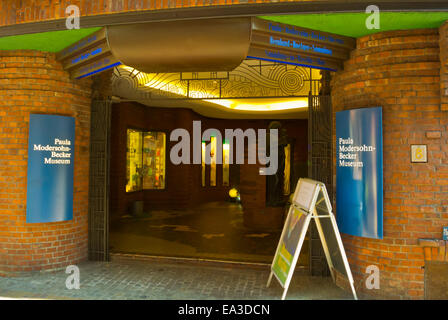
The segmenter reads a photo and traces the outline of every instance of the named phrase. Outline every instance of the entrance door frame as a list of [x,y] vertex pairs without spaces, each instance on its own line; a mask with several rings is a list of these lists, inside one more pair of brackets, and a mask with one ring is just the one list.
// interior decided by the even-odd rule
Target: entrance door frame
[[111,119],[111,110],[112,104],[111,100],[99,98],[92,99],[91,110],[90,152],[89,167],[89,200],[88,223],[88,254],[89,260],[96,261],[110,261],[109,242],[109,220],[110,214],[109,210],[110,174],[110,141]]
[[[97,97],[92,100],[91,115],[90,173],[89,178],[89,203],[88,242],[89,260],[98,261],[110,261],[109,240],[109,224],[110,214],[109,210],[110,178],[110,139],[112,102],[109,97],[105,98],[96,93]],[[331,196],[333,187],[332,181],[333,176],[332,155],[332,119],[330,85],[330,71],[322,71],[321,88],[318,96],[309,94],[308,141],[309,150],[308,159],[308,176],[313,179],[324,182]],[[313,241],[313,236],[319,237],[311,228],[310,237],[310,272],[314,275],[329,275],[324,253],[319,239]],[[323,144],[326,151],[323,157],[319,153]],[[316,170],[324,167],[329,170]],[[97,82],[93,84],[100,86]]]
[[[333,191],[333,175],[334,171],[333,164],[332,134],[333,136],[331,94],[331,88],[330,84],[331,74],[329,71],[322,71],[321,88],[317,96],[309,95],[308,114],[308,177],[317,181],[323,182],[327,188],[331,203],[333,203],[334,196]],[[330,276],[330,272],[324,250],[319,235],[317,228],[313,219],[310,225],[309,232],[309,266],[310,274],[314,276]]]

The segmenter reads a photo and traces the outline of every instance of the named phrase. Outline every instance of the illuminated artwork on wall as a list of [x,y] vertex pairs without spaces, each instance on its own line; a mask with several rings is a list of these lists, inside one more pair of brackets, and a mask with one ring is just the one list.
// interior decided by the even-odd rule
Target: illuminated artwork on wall
[[127,129],[127,177],[126,192],[157,189],[165,189],[165,174],[166,166],[165,162],[166,142],[166,135],[162,132],[145,132],[133,129]]

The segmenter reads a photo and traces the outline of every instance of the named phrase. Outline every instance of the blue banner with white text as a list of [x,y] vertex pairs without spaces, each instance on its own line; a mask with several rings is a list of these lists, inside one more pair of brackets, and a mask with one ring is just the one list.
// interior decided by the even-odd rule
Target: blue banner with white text
[[336,113],[336,147],[337,151],[336,186],[336,214],[339,230],[344,233],[356,236],[379,239],[383,239],[383,163],[382,140],[382,107],[374,107],[341,111]]
[[28,163],[27,180],[27,195],[26,218],[26,223],[40,223],[73,220],[73,185],[74,163],[75,119],[72,117],[53,115],[35,114],[31,114],[29,125]]

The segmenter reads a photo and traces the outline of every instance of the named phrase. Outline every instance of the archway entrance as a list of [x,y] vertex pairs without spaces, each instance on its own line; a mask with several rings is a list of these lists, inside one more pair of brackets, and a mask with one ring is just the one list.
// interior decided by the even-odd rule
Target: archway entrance
[[[191,73],[162,73],[147,74],[127,66],[115,68],[112,80],[112,89],[123,101],[112,106],[111,147],[110,252],[157,255],[206,259],[269,263],[274,253],[285,213],[285,207],[299,177],[306,177],[308,150],[307,109],[309,93],[318,94],[321,76],[319,70],[246,58],[240,66],[219,78],[213,72]],[[271,176],[260,175],[260,164],[248,164],[250,131],[257,137],[257,131],[276,127],[280,134],[279,151],[279,174]],[[199,142],[204,156],[206,145],[211,144],[212,154],[222,142],[223,161],[214,163],[194,162],[195,126],[202,135],[207,130],[217,130],[211,140],[202,138]],[[178,143],[169,139],[175,130],[185,130],[191,143],[190,163],[174,164],[171,153]],[[239,139],[226,137],[226,130],[241,131],[244,136],[246,157],[242,164],[235,163],[237,150],[230,152],[230,143]],[[300,264],[308,265],[308,257],[305,251]],[[226,163],[225,156],[233,156],[232,163]]]
[[[142,218],[154,222],[158,214],[178,219],[187,216],[190,209],[203,216],[196,221],[204,222],[211,211],[219,212],[223,206],[201,207],[212,200],[226,201],[234,179],[239,182],[235,191],[241,195],[242,207],[233,211],[242,211],[241,225],[255,230],[241,233],[244,237],[258,239],[270,238],[257,230],[278,229],[282,223],[282,210],[298,177],[307,175],[331,185],[330,102],[327,80],[324,87],[314,70],[325,70],[325,81],[330,71],[338,70],[353,44],[353,39],[250,18],[232,21],[221,19],[210,22],[217,25],[214,36],[204,34],[204,22],[172,23],[151,24],[151,30],[161,31],[150,35],[152,42],[161,45],[148,49],[140,38],[142,25],[107,29],[61,53],[60,58],[75,77],[82,78],[113,67],[112,95],[119,97],[120,102],[113,105],[106,104],[100,121],[111,121],[111,125],[101,126],[93,118],[92,137],[95,130],[110,128],[102,136],[109,147],[99,148],[92,146],[91,185],[91,252],[104,253],[98,257],[108,257],[108,218],[125,217],[134,219],[134,230],[142,225]],[[167,159],[170,149],[167,142],[172,130],[181,129],[192,132],[195,121],[204,122],[207,129],[265,129],[271,126],[284,130],[280,179],[260,178],[260,168],[238,165],[238,171],[224,165],[195,163],[198,169],[184,167],[171,181],[180,181],[181,187],[177,187],[168,181],[169,172],[174,173]],[[207,245],[226,232],[210,233],[200,232],[191,225],[173,224],[159,221],[160,233],[197,231]],[[170,251],[156,241],[151,253],[145,249],[136,250],[139,237],[129,245],[135,249],[126,251],[159,254]],[[302,172],[294,169],[300,154],[307,155]],[[298,130],[300,120],[305,120],[308,128],[307,139]],[[215,139],[215,149],[219,146],[225,150],[226,141],[212,135]],[[296,148],[299,139],[307,141],[304,149]],[[312,250],[311,261],[317,261],[321,254]],[[78,48],[88,51],[76,58]],[[185,28],[192,34],[178,36]],[[110,167],[105,155],[111,150]],[[172,34],[176,41],[165,42]],[[194,195],[198,187],[204,195]],[[231,178],[231,172],[237,172],[240,176]],[[126,242],[121,238],[115,242],[121,245]],[[166,210],[185,210],[182,214]],[[179,116],[190,124],[178,122]],[[173,43],[183,49],[176,52]],[[253,246],[247,249],[255,257]],[[270,240],[274,252],[276,241]],[[183,46],[190,46],[191,52],[187,52]],[[94,159],[103,159],[99,166]],[[185,62],[179,62],[179,57],[184,57]],[[140,230],[140,236],[149,230]],[[234,259],[241,261],[243,254]],[[116,145],[121,148],[114,154]],[[222,226],[218,219],[211,219]],[[225,42],[226,50],[220,50]]]

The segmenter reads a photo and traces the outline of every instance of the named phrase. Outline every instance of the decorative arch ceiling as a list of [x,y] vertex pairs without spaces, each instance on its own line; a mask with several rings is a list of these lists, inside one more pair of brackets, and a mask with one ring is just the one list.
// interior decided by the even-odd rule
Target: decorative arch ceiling
[[308,97],[309,93],[318,94],[320,77],[319,70],[296,66],[251,59],[246,59],[237,68],[229,72],[191,72],[169,73],[145,73],[129,66],[120,66],[115,68],[112,78],[112,85],[115,92],[127,93],[131,90],[138,90],[142,98],[150,100],[175,99],[179,100],[194,99],[220,99],[265,98]]
[[258,60],[246,59],[236,69],[228,72],[149,73],[145,73],[131,67],[121,65],[115,68],[112,76],[112,90],[113,94],[123,99],[135,101],[150,106],[178,107],[181,105],[192,109],[202,115],[217,118],[307,118],[308,94],[317,94],[320,87],[320,71],[316,69],[269,62]]

